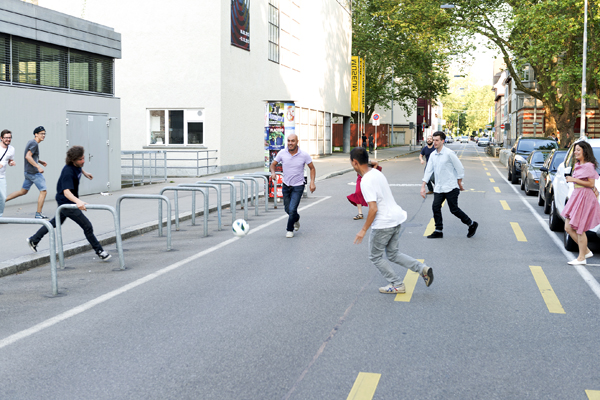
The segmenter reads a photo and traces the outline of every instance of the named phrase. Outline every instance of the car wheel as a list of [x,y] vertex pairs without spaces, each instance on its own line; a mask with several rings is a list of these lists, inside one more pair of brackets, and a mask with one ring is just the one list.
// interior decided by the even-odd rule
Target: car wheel
[[512,181],[512,172],[511,174],[512,168],[509,167],[508,170],[508,174],[507,179],[510,181]]
[[517,176],[516,167],[515,169],[513,165],[512,173],[512,177],[511,182],[513,184],[517,184],[519,181],[519,177]]
[[525,190],[525,183],[527,178],[522,176],[521,177],[521,183],[520,188],[522,191]]
[[529,180],[525,179],[525,194],[528,196],[533,196],[534,194],[534,193],[529,187],[528,181]]
[[551,194],[546,194],[546,198],[544,206],[544,212],[545,214],[549,214],[551,210],[551,204],[552,198]]
[[544,206],[545,202],[543,198],[542,197],[542,190],[541,187],[539,191],[538,189],[538,206]]
[[550,230],[557,232],[564,230],[564,222],[558,214],[558,212],[555,205],[555,201],[553,198],[551,204],[551,209],[549,215],[549,226]]
[[563,236],[563,240],[564,248],[568,251],[578,251],[578,245],[570,236],[566,231],[564,231]]

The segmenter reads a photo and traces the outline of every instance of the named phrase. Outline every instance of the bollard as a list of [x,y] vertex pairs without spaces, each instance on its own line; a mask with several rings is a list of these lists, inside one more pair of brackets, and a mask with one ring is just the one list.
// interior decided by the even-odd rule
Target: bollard
[[[216,191],[217,195],[217,205],[218,227],[218,231],[222,230],[222,202],[221,189],[220,185],[203,183],[196,183],[194,184],[179,184],[178,187],[201,187],[212,188]],[[192,208],[196,209],[195,208],[195,192],[192,193]],[[207,195],[211,194],[209,189],[209,191],[207,191]]]
[[[162,201],[166,201],[168,215],[171,216],[171,206],[168,197],[162,195],[140,194],[139,195],[133,194],[126,194],[120,196],[117,200],[117,204],[116,208],[117,216],[119,223],[119,228],[121,219],[120,216],[120,209],[121,203],[125,198],[134,199],[159,199],[159,207],[162,211]],[[168,218],[167,223],[167,251],[171,250],[171,230],[172,232],[171,224],[171,220],[172,219]],[[162,213],[163,212],[159,212],[159,216],[158,227],[159,236],[162,237]]]
[[[198,192],[202,193],[204,197],[204,237],[208,236],[208,197],[205,190],[201,188],[193,187],[179,187],[167,187],[163,188],[160,192],[161,195],[166,191],[170,190],[175,192],[175,210],[176,226],[176,230],[179,230],[179,217],[178,194],[179,191]],[[192,221],[195,222],[195,208],[192,212]],[[160,216],[162,221],[162,211]],[[171,218],[170,214],[168,218]]]
[[[210,182],[235,182],[240,183],[240,202],[244,210],[244,218],[247,222],[248,218],[248,190],[247,183],[243,179],[227,178],[216,178],[209,181]],[[234,197],[234,201],[232,204],[232,208],[236,208],[237,201]]]

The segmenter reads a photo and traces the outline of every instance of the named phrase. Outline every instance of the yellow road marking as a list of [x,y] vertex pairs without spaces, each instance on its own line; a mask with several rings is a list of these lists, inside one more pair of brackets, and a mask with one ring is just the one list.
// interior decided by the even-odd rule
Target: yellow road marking
[[504,210],[510,210],[510,208],[508,204],[505,200],[500,200],[500,202]]
[[585,392],[589,400],[600,400],[600,391],[598,390],[586,390]]
[[518,223],[514,222],[510,222],[512,228],[516,236],[518,241],[528,242],[521,228]]
[[485,168],[483,169],[487,171],[488,169],[489,168]]
[[427,226],[423,236],[429,236],[435,229],[435,222],[433,218],[432,217],[428,225]]
[[495,180],[493,178],[489,178],[490,182],[495,183]]
[[491,176],[491,173],[487,172],[487,174],[486,172],[487,176]]
[[357,377],[349,395],[348,394],[347,400],[369,400],[373,398],[376,389],[381,376],[381,374],[360,372]]
[[[406,274],[403,281],[405,288],[406,292],[401,294],[397,294],[394,301],[410,302],[415,287],[420,275],[412,270],[407,270]],[[419,262],[424,263],[424,259],[418,259]]]
[[530,266],[530,269],[546,304],[550,313],[566,314],[558,298],[552,288],[545,274],[540,266]]
[[501,193],[500,188],[498,187],[494,187],[495,192],[497,193]]

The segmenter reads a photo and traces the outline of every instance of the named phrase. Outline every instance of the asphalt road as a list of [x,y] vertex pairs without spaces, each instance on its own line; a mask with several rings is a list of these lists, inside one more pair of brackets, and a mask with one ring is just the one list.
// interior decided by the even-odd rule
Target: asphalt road
[[[202,226],[186,221],[173,237],[173,251],[167,252],[156,231],[124,241],[128,270],[117,272],[118,258],[102,264],[89,252],[66,260],[71,269],[59,272],[60,297],[49,298],[49,266],[0,279],[0,399],[517,399],[593,399],[600,394],[600,292],[595,293],[600,277],[600,265],[590,265],[577,269],[565,263],[574,256],[560,248],[560,236],[547,230],[546,218],[536,201],[505,180],[507,170],[472,143],[450,145],[460,156],[466,171],[459,206],[480,225],[474,238],[466,238],[467,228],[444,207],[444,239],[432,240],[423,237],[431,227],[431,196],[424,200],[418,195],[423,168],[415,155],[383,163],[383,169],[398,203],[409,213],[400,238],[402,251],[432,266],[436,279],[430,288],[407,274],[408,294],[395,296],[377,292],[386,283],[368,259],[366,243],[354,246],[353,241],[363,222],[351,219],[357,212],[344,197],[354,191],[355,174],[349,173],[318,182],[316,193],[301,201],[301,229],[292,240],[285,238],[285,217],[282,208],[250,216],[251,235],[235,239],[227,229],[202,238]],[[600,264],[600,245],[590,247],[599,254],[589,261]]]

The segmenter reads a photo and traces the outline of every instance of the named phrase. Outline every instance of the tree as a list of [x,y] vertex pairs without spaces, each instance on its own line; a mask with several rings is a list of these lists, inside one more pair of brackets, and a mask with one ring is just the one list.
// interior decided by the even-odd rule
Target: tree
[[[448,24],[453,25],[462,37],[471,37],[477,33],[487,37],[490,46],[499,50],[517,89],[541,101],[545,110],[546,126],[546,136],[560,131],[562,144],[568,146],[573,140],[575,123],[581,108],[581,95],[584,12],[582,0],[457,0],[453,10],[440,10]],[[600,28],[600,3],[596,0],[589,0],[588,33],[587,88],[588,98],[598,99],[600,92],[600,50],[598,40],[598,32]],[[528,84],[522,80],[522,69],[528,65],[533,70],[537,84]]]
[[[365,112],[367,119],[371,118],[376,106],[389,110],[392,96],[395,102],[408,113],[412,111],[418,98],[435,99],[446,92],[448,79],[447,67],[451,49],[458,46],[452,45],[445,25],[439,22],[431,24],[424,23],[438,13],[438,9],[425,0],[419,0],[402,4],[396,1],[386,0],[355,0],[353,4],[352,16],[353,34],[352,54],[364,58],[366,62],[366,83]],[[353,113],[354,121],[358,116]]]
[[494,94],[490,85],[479,85],[469,78],[452,78],[449,83],[449,93],[441,97],[447,129],[455,130],[458,126],[458,119],[460,115],[460,127],[461,135],[474,130],[484,129],[487,124],[490,123],[490,109],[494,104]]

